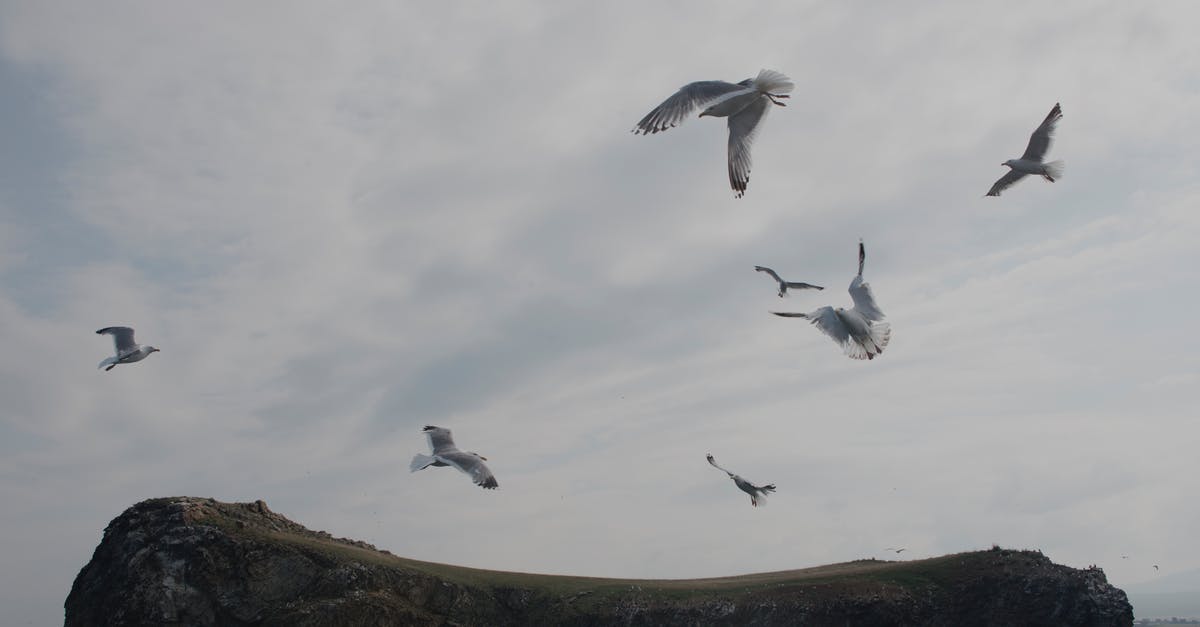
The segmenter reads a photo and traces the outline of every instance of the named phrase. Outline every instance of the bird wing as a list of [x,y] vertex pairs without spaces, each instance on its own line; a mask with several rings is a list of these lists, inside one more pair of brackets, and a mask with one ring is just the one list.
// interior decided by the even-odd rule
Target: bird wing
[[475,484],[487,489],[494,489],[499,486],[494,476],[481,459],[476,455],[459,451],[454,451],[435,455],[437,459],[450,465],[470,476]]
[[1063,117],[1060,106],[1057,102],[1041,124],[1032,134],[1022,159],[1040,162],[1048,151],[1058,121]]
[[459,452],[452,438],[451,432],[449,429],[433,426],[426,426],[423,430],[427,437],[432,452],[436,455],[447,453]]
[[1027,175],[1016,170],[1011,170],[995,182],[985,196],[999,196],[1002,191],[1021,179]]
[[854,303],[854,310],[860,314],[865,319],[873,322],[882,320],[885,316],[876,303],[871,289],[869,283],[863,281],[862,276],[858,275],[852,281],[849,287],[848,291]]
[[118,355],[122,355],[136,349],[138,346],[134,339],[134,329],[127,327],[107,327],[96,331],[97,334],[108,335],[113,335],[115,347]]
[[636,134],[653,134],[672,128],[683,122],[696,108],[725,96],[731,96],[735,93],[748,93],[753,90],[747,87],[722,81],[699,81],[685,85],[645,116],[632,131]]
[[844,345],[849,341],[850,337],[849,329],[839,317],[833,307],[827,306],[805,315],[813,324],[837,343]]
[[750,147],[771,104],[766,96],[757,98],[738,113],[728,118],[729,139],[728,144],[728,168],[731,187],[739,198],[743,195],[747,187],[751,165]]
[[716,463],[714,458],[711,454],[707,454],[707,459],[710,464],[715,467],[724,472],[732,478],[737,476],[720,466]]
[[802,282],[785,282],[786,286],[790,289],[808,289],[823,290],[823,287]]
[[776,281],[780,283],[784,283],[780,276],[772,269],[767,267],[759,266],[755,266],[755,270],[759,272],[765,272],[770,276]]

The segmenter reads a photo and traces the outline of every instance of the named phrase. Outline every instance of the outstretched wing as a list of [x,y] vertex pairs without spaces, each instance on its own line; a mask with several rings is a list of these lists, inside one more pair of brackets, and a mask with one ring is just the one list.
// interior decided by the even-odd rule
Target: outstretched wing
[[854,303],[854,310],[858,312],[864,318],[873,322],[882,320],[885,316],[876,303],[872,292],[869,283],[863,281],[862,276],[858,275],[852,281],[848,290],[851,297]]
[[987,192],[986,196],[999,196],[1001,192],[1009,187],[1013,184],[1026,176],[1025,174],[1015,170],[1010,170],[994,183],[990,190]]
[[1055,131],[1057,122],[1063,117],[1060,104],[1056,103],[1050,112],[1041,124],[1032,134],[1026,150],[1021,159],[1041,162],[1048,151]]
[[116,350],[119,356],[138,348],[134,338],[134,329],[127,327],[106,327],[95,332],[98,334],[113,336]]
[[728,118],[729,137],[728,146],[728,168],[731,187],[736,193],[736,197],[742,197],[747,187],[751,165],[750,147],[770,106],[770,101],[765,96],[757,98],[738,113]]
[[713,466],[724,472],[732,478],[737,476],[720,466],[716,463],[714,457],[710,453],[706,456],[709,463]]
[[458,450],[452,438],[451,432],[449,429],[433,426],[426,426],[423,430],[427,437],[431,450],[434,455],[440,455],[444,453],[448,453],[457,452]]
[[701,81],[687,84],[649,113],[633,129],[634,134],[654,134],[674,127],[686,120],[689,115],[701,106],[734,92],[748,92],[752,90],[747,87],[722,81]]
[[849,329],[843,322],[837,314],[833,307],[826,306],[808,314],[806,316],[812,323],[815,326],[836,342],[843,345],[850,339]]
[[823,287],[802,282],[786,282],[786,286],[790,289],[808,289],[823,290]]
[[772,269],[767,267],[759,266],[755,266],[755,270],[759,272],[765,272],[770,276],[776,281],[782,283],[784,282],[778,274]]
[[494,489],[499,486],[494,476],[481,459],[476,455],[459,451],[437,454],[436,458],[456,468],[471,477],[473,483],[487,489]]

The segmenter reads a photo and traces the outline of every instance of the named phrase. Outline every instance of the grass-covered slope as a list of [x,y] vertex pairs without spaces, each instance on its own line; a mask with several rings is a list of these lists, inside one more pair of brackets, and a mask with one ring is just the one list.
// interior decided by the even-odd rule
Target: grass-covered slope
[[762,625],[823,624],[886,625],[1131,625],[1132,612],[1124,593],[1108,584],[1099,569],[1077,570],[1054,564],[1038,552],[995,549],[906,562],[860,561],[804,569],[728,577],[685,580],[642,580],[555,576],[474,569],[406,559],[362,543],[311,531],[269,510],[263,502],[230,504],[207,499],[181,497],[149,500],[133,506],[111,522],[92,559],[79,574],[66,602],[66,625],[447,625],[611,625]]

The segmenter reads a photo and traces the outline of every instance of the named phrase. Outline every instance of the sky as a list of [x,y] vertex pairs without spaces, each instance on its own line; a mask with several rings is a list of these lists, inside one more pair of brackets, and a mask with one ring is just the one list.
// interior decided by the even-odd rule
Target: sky
[[[14,358],[0,361],[0,604],[12,625],[61,621],[63,599],[111,520],[140,499],[181,495],[266,503],[292,520],[407,557],[491,569],[610,577],[693,578],[797,568],[888,555],[883,548],[902,546],[908,559],[990,547],[1037,548],[1064,565],[1100,565],[1118,586],[1200,569],[1196,391],[1200,376],[1195,326],[1200,307],[1200,46],[1194,36],[1200,5],[1188,2],[926,3],[911,5],[794,2],[508,3],[80,2],[0,0],[0,340]],[[782,71],[797,83],[786,108],[774,107],[757,137],[748,192],[737,200],[727,184],[725,121],[701,118],[648,138],[629,133],[638,119],[688,81],[752,78],[762,67]],[[807,322],[768,314],[848,305],[860,237],[868,247],[865,274],[893,330],[882,357],[855,362]],[[1065,112],[1048,157],[1067,162],[1057,183],[1028,178],[996,198],[982,197],[1056,101]],[[407,470],[427,423],[451,428],[460,447],[486,455],[501,488],[486,492],[452,469]],[[139,341],[162,349],[141,363],[96,370],[113,346],[96,328],[132,325]],[[725,468],[779,489],[761,509],[704,459],[710,451]],[[781,298],[756,264],[827,288]]]

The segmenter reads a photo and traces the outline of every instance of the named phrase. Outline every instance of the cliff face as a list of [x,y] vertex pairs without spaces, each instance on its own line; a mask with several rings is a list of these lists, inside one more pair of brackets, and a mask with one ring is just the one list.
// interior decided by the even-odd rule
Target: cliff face
[[179,497],[145,501],[130,508],[110,523],[90,562],[80,572],[66,601],[66,626],[121,625],[513,625],[536,624],[581,625],[848,625],[1132,625],[1133,614],[1124,592],[1111,586],[1100,569],[1077,570],[1054,564],[1038,552],[991,550],[909,562],[862,561],[810,569],[715,579],[654,581],[545,576],[469,569],[403,559],[366,544],[313,532],[269,510],[264,503],[228,504],[206,499]]

